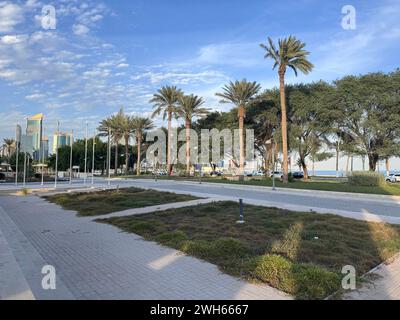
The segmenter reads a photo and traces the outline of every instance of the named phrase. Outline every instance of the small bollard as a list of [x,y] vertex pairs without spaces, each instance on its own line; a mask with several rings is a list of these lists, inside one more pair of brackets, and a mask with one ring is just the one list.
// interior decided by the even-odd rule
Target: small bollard
[[243,199],[239,199],[239,215],[240,213],[239,220],[235,222],[241,224],[245,223],[244,218],[244,212]]

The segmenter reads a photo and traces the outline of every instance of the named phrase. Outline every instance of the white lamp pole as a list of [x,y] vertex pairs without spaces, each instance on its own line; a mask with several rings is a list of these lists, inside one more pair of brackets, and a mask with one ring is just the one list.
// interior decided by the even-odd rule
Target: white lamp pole
[[57,188],[58,170],[58,149],[59,141],[58,143],[59,137],[59,120],[57,123],[56,141],[56,155],[55,172],[55,181],[54,186],[55,190]]
[[86,185],[87,175],[87,151],[88,129],[88,124],[86,121],[85,138],[85,151],[84,168],[84,185]]
[[93,186],[94,182],[94,177],[95,167],[94,169],[95,163],[95,147],[96,141],[95,143],[96,135],[96,130],[94,130],[93,140],[92,153],[92,178],[91,176],[92,180],[91,183]]
[[108,185],[110,185],[111,175],[111,167],[110,169],[111,161],[111,142],[110,144],[111,136],[111,130],[112,129],[108,128],[108,160],[107,158],[108,164],[107,162],[108,170]]
[[70,136],[70,168],[69,177],[70,175],[69,180],[69,184],[72,184],[72,179],[73,163],[73,129]]
[[18,183],[18,170],[19,154],[19,145],[20,143],[18,139],[18,125],[17,123],[16,132],[16,169],[15,184],[17,187]]

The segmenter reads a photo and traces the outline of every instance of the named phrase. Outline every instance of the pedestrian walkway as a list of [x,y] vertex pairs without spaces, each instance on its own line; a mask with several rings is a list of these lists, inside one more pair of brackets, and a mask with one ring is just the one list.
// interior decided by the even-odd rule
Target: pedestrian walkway
[[[173,249],[163,247],[153,242],[145,241],[138,235],[125,233],[111,225],[93,222],[89,219],[76,217],[76,212],[65,210],[37,196],[18,197],[12,196],[1,196],[0,227],[35,299],[61,298],[70,299],[205,299],[209,300],[222,299],[292,299],[289,295],[266,285],[255,285],[220,272],[216,266],[181,253]],[[39,284],[42,277],[41,270],[44,265],[55,266],[57,278],[57,290],[43,290]]]

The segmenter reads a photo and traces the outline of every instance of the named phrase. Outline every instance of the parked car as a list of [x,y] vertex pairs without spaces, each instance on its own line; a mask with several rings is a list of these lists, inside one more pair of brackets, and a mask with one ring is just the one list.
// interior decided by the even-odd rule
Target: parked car
[[387,182],[396,183],[396,182],[400,182],[400,173],[395,173],[397,174],[392,174],[388,175],[385,179]]
[[303,179],[304,177],[304,173],[299,171],[298,172],[294,172],[292,175],[294,179]]
[[271,172],[270,175],[271,178],[274,177],[279,179],[283,179],[283,172],[279,171],[274,171],[276,172]]
[[259,171],[253,171],[252,175],[255,176],[263,176],[264,174],[265,173],[261,170],[257,170]]
[[221,171],[216,170],[218,171],[212,171],[208,174],[211,176],[222,176],[223,174],[223,172]]

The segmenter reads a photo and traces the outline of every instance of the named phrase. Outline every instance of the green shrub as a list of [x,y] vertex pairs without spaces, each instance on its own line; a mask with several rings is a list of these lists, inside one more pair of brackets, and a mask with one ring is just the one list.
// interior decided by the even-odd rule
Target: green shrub
[[130,226],[134,233],[135,232],[139,232],[137,233],[143,232],[147,232],[156,230],[155,226],[148,222],[135,222],[130,225]]
[[295,281],[293,277],[293,264],[288,260],[281,256],[277,255],[273,255],[267,254],[256,258],[253,263],[254,263],[255,268],[253,272],[253,276],[260,280],[269,284],[274,287],[289,293],[293,294],[295,291]]
[[338,274],[329,271],[321,267],[315,265],[294,263],[278,255],[267,254],[256,258],[251,262],[252,266],[252,276],[281,290],[293,295],[298,299],[323,299],[338,290],[340,286],[340,278]]
[[361,171],[357,172],[352,172],[348,179],[350,185],[361,186],[381,186],[385,184],[385,180],[383,175],[379,173],[375,172],[366,172]]

